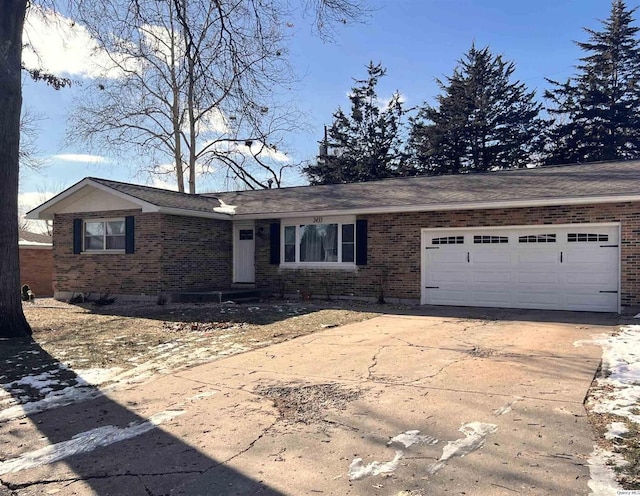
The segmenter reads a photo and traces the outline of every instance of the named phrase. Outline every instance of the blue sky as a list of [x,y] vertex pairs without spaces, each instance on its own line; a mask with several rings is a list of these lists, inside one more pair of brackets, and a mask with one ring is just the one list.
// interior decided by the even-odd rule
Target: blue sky
[[[295,19],[290,58],[301,79],[293,95],[306,117],[302,131],[287,136],[288,152],[294,162],[314,159],[324,124],[330,124],[332,114],[339,106],[348,107],[347,93],[354,77],[363,78],[368,61],[381,62],[389,71],[379,84],[379,97],[388,98],[396,89],[403,94],[408,108],[432,100],[439,92],[434,78],[449,76],[459,59],[475,41],[477,47],[490,46],[493,51],[516,63],[515,77],[524,82],[540,96],[546,85],[545,76],[562,80],[570,76],[581,52],[572,42],[587,40],[582,27],[600,28],[598,20],[608,18],[611,4],[608,0],[540,0],[534,3],[508,0],[371,0],[372,13],[365,23],[338,27],[334,43],[325,43],[311,33],[310,19]],[[79,91],[77,87],[56,91],[44,85],[25,80],[24,104],[43,117],[37,143],[39,154],[49,164],[42,173],[24,171],[21,178],[21,200],[28,208],[37,205],[41,196],[37,191],[55,192],[89,175],[142,183],[144,178],[136,177],[130,165],[112,160],[105,153],[105,162],[92,163],[75,156],[90,153],[80,145],[65,145],[64,138],[67,116],[73,109],[73,100]],[[301,184],[305,179],[295,173],[285,180],[285,185]],[[216,189],[215,180],[211,180],[201,189]],[[628,6],[634,7],[638,4],[628,0]]]

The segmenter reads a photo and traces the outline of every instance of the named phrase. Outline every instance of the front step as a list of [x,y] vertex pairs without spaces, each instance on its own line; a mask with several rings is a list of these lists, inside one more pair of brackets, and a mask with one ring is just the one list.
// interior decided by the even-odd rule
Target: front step
[[222,303],[232,301],[237,303],[250,302],[255,302],[260,300],[262,295],[260,290],[256,289],[243,289],[229,288],[231,289],[200,291],[192,291],[176,292],[171,295],[171,301],[179,303]]

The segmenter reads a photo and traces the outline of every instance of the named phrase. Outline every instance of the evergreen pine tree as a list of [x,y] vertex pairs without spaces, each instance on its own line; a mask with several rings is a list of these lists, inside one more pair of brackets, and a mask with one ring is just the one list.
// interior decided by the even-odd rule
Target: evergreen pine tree
[[585,42],[576,43],[587,54],[581,58],[575,75],[564,83],[548,80],[554,86],[544,94],[552,105],[547,111],[556,118],[556,123],[549,131],[546,162],[551,163],[563,163],[640,158],[640,47],[637,35],[640,28],[633,26],[635,9],[629,9],[623,0],[613,0],[609,18],[602,22],[602,31],[585,28],[590,38]]
[[387,72],[381,65],[370,62],[367,68],[369,78],[362,80],[357,80],[349,95],[351,107],[348,116],[340,107],[333,115],[333,124],[328,128],[326,138],[321,144],[321,152],[317,162],[304,167],[303,171],[312,184],[328,184],[359,182],[394,177],[401,165],[402,155],[400,151],[402,118],[404,113],[401,96],[398,92],[394,93],[388,103],[382,106],[375,90],[379,80]]
[[535,102],[535,92],[529,92],[524,84],[518,81],[511,81],[516,66],[511,62],[504,61],[500,55],[493,55],[488,47],[479,50],[473,44],[451,75],[444,80],[437,80],[442,93],[436,97],[437,106],[425,105],[411,122],[409,150],[414,168],[428,174],[455,173],[524,167],[535,162],[543,122],[538,116],[542,106]]

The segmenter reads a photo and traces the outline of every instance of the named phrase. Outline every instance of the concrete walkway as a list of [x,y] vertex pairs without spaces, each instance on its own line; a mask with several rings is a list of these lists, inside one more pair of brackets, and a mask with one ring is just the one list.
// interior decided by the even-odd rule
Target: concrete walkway
[[[114,392],[106,397],[32,416],[33,427],[13,421],[13,433],[22,445],[4,459],[73,439],[87,430],[114,426],[122,432],[140,429],[140,434],[114,443],[103,443],[69,458],[0,475],[1,480],[19,494],[135,495],[414,495],[468,494],[481,495],[547,494],[588,495],[589,470],[585,462],[593,448],[592,434],[582,402],[600,362],[601,349],[591,345],[576,347],[573,342],[611,330],[614,323],[603,316],[556,313],[503,314],[498,321],[485,312],[484,316],[383,316],[358,324],[336,328],[207,364]],[[158,428],[143,429],[149,417]]]

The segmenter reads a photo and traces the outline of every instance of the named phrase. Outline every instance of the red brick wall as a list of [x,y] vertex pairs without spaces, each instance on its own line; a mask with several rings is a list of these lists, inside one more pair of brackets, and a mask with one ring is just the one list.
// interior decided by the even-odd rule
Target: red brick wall
[[163,217],[161,233],[163,251],[161,263],[162,278],[164,291],[192,290],[222,288],[229,288],[232,281],[232,225],[230,221],[168,215]]
[[[56,215],[54,237],[54,290],[60,292],[102,293],[108,291],[115,294],[154,295],[164,292],[204,289],[229,285],[231,277],[231,222],[225,221],[151,213],[142,213],[138,210],[80,213]],[[124,217],[128,215],[135,215],[135,253],[89,253],[73,254],[73,218],[112,218]]]
[[614,204],[526,208],[494,210],[431,212],[371,215],[358,217],[368,219],[368,265],[360,267],[355,271],[304,269],[281,269],[276,265],[269,265],[269,220],[261,223],[265,233],[265,239],[257,239],[256,251],[257,261],[256,280],[258,286],[277,292],[284,286],[286,293],[304,290],[320,296],[328,292],[332,295],[377,298],[383,286],[385,298],[420,300],[420,241],[422,228],[528,225],[555,224],[620,222],[622,227],[621,254],[622,289],[621,300],[623,306],[640,306],[640,203],[621,203]]
[[27,283],[37,297],[53,296],[52,280],[53,276],[53,257],[52,249],[48,248],[30,248],[22,246],[19,250],[20,270],[20,276],[21,286]]
[[[127,211],[57,215],[55,221],[54,250],[54,289],[58,291],[81,292],[105,292],[154,295],[163,292],[229,287],[232,279],[232,223],[227,221]],[[640,306],[640,203],[620,203],[595,205],[525,208],[514,209],[371,215],[360,217],[368,219],[368,265],[353,270],[283,269],[269,263],[269,221],[256,221],[256,285],[277,292],[308,291],[316,295],[347,296],[377,298],[383,288],[385,298],[420,300],[420,232],[423,228],[528,225],[581,223],[620,222],[622,227],[621,254],[622,288],[621,301],[624,306]],[[135,254],[72,254],[73,218],[122,217],[126,215],[136,215]]]

